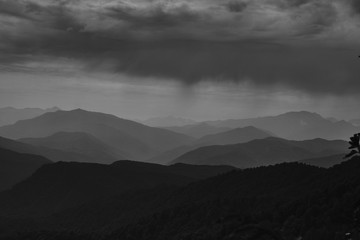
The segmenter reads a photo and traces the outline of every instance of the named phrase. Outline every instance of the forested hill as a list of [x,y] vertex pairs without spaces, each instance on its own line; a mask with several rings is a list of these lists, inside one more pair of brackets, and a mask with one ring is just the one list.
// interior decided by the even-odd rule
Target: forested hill
[[[354,214],[359,214],[360,200],[360,158],[357,157],[327,170],[294,163],[233,172],[194,184],[190,185],[179,194],[183,196],[181,202],[175,207],[171,207],[149,218],[132,225],[120,229],[105,239],[203,239],[253,239],[248,236],[260,234],[264,229],[279,237],[276,239],[293,240],[297,239],[312,240],[344,239],[345,234],[351,232],[354,239],[360,239],[355,237],[356,231],[353,227],[360,222],[355,222]],[[260,230],[243,230],[250,226]],[[275,239],[268,237],[255,239]]]
[[[356,157],[348,161],[329,169],[324,169],[297,163],[285,163],[274,166],[243,170],[237,170],[191,184],[184,187],[159,187],[106,198],[106,196],[99,201],[87,203],[79,207],[62,211],[48,217],[45,221],[39,220],[35,221],[32,231],[4,239],[102,239],[107,240],[118,239],[157,240],[180,239],[200,239],[204,240],[221,239],[252,239],[244,236],[260,234],[279,236],[279,239],[290,240],[294,239],[315,240],[344,239],[345,233],[355,231],[354,227],[355,221],[353,216],[356,211],[357,203],[360,199],[360,158]],[[269,237],[256,239],[274,239]]]

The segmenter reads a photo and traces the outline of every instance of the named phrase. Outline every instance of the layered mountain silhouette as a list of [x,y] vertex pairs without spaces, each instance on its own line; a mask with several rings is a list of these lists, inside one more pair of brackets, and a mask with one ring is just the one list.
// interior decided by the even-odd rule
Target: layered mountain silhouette
[[49,136],[59,132],[82,132],[90,134],[107,145],[114,149],[116,153],[129,159],[134,159],[138,160],[145,159],[155,154],[187,143],[193,139],[191,137],[162,129],[150,127],[128,120],[119,118],[109,114],[85,111],[80,109],[69,111],[60,111],[44,114],[38,117],[32,119],[19,121],[12,125],[0,127],[0,136],[13,139],[26,138],[41,138]]
[[196,124],[196,121],[189,119],[178,117],[170,116],[166,116],[168,117],[158,117],[150,118],[140,122],[142,123],[149,126],[156,127],[168,127],[183,126],[187,125]]
[[235,119],[216,121],[209,121],[207,123],[213,126],[220,127],[235,128],[247,126],[253,126],[258,128],[267,130],[275,134],[276,136],[293,140],[303,140],[316,138],[333,139],[346,139],[354,133],[359,131],[359,128],[346,121],[335,121],[327,119],[316,113],[302,111],[300,112],[290,112],[276,116],[242,119]]
[[39,152],[36,147],[23,143],[13,140],[1,137],[0,138],[0,148],[6,149],[9,150],[20,153],[38,154]]
[[247,127],[232,129],[227,131],[214,134],[207,135],[196,140],[193,144],[196,145],[223,145],[241,143],[247,142],[256,139],[261,139],[273,136],[274,135],[268,132],[251,126],[247,126]]
[[178,164],[171,166],[166,166],[154,164],[129,161],[119,161],[109,165],[89,163],[70,163],[60,162],[44,166],[34,173],[30,178],[19,184],[9,191],[0,194],[0,203],[3,216],[19,216],[23,217],[28,216],[44,216],[92,201],[100,199],[104,197],[115,196],[124,193],[132,194],[132,192],[159,186],[181,186],[197,180],[213,176],[233,170],[233,167],[225,166],[195,166],[182,164]]
[[[237,120],[213,121],[186,125],[187,119],[177,118],[153,119],[168,129],[152,127],[111,115],[78,109],[71,111],[52,111],[5,126],[0,127],[0,208],[0,239],[13,240],[53,239],[72,240],[116,240],[221,239],[299,239],[307,240],[357,238],[360,215],[360,156],[347,161],[343,157],[348,150],[348,142],[341,140],[329,140],[350,137],[359,130],[351,123],[330,118],[326,119],[315,113],[303,112],[292,112],[272,117]],[[144,160],[149,162],[130,161],[122,159]],[[357,139],[352,138],[355,149]],[[155,162],[168,165],[148,163]]]
[[331,140],[317,139],[301,141],[294,141],[271,137],[270,138],[254,140],[246,143],[229,145],[219,145],[202,147],[186,153],[171,161],[171,163],[180,163],[210,165],[228,165],[235,166],[239,168],[245,168],[270,165],[285,162],[289,162],[318,157],[328,156],[335,154],[344,153],[347,145],[346,141],[336,140]]
[[25,108],[21,109],[10,107],[6,107],[4,108],[0,108],[0,126],[12,124],[20,120],[29,119],[36,117],[48,112],[54,112],[60,110],[60,109],[56,107],[44,109],[38,108]]
[[[87,157],[89,159],[85,162],[111,163],[120,159],[125,159],[125,157],[117,153],[115,149],[114,149],[97,139],[93,136],[89,134],[82,132],[59,132],[50,136],[42,138],[27,138],[19,139],[18,141],[32,145],[45,148],[61,150],[62,151],[73,153],[76,155],[80,154]],[[63,159],[63,161],[70,161],[67,159]]]
[[219,132],[221,133],[207,135],[198,139],[194,141],[188,145],[178,147],[162,153],[148,160],[150,162],[160,163],[164,164],[168,163],[187,152],[191,151],[200,147],[214,145],[223,145],[240,143],[244,143],[253,140],[266,138],[272,136],[271,134],[265,131],[250,126],[250,127],[239,128],[235,129],[228,130],[224,132]]
[[[26,141],[22,142],[0,137],[0,147],[20,153],[26,153],[38,155],[45,157],[54,162],[63,161],[73,162],[71,161],[80,162],[85,162],[106,163],[110,163],[120,159],[109,156],[109,154],[98,151],[99,147],[93,149],[92,153],[81,153],[80,149],[84,152],[85,150],[81,148],[81,143],[80,146],[78,143],[73,141],[68,143],[64,143],[60,145],[55,148],[45,147],[47,146],[34,145],[25,143]],[[73,145],[74,149],[63,150],[67,144],[69,146],[72,144],[78,144],[78,145]],[[31,141],[35,141],[32,138]],[[40,141],[43,139],[41,137]],[[70,151],[75,150],[77,151]],[[94,155],[92,154],[97,153]]]
[[41,156],[30,154],[18,153],[10,150],[4,149],[0,147],[0,191],[11,188],[17,183],[27,178],[43,165],[46,164],[52,163],[51,161]]
[[165,129],[166,129],[183,134],[197,138],[200,138],[207,135],[220,133],[226,131],[233,129],[229,127],[221,127],[215,126],[205,123],[198,123],[196,124],[192,124],[183,126],[179,126],[165,127]]

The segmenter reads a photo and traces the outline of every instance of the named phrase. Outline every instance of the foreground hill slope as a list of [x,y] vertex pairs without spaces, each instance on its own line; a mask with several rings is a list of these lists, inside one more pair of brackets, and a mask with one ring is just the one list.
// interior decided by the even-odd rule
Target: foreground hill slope
[[26,138],[37,138],[46,137],[59,132],[84,132],[92,135],[104,143],[115,149],[119,155],[129,158],[140,159],[146,158],[156,153],[185,144],[192,140],[192,138],[181,134],[176,133],[163,129],[149,127],[133,121],[119,118],[113,115],[76,109],[71,111],[59,111],[51,113],[47,113],[35,118],[27,120],[23,120],[11,125],[0,127],[0,136],[13,139]]
[[37,171],[28,179],[18,184],[11,190],[0,194],[0,208],[3,215],[8,216],[45,216],[63,210],[105,197],[114,196],[123,193],[146,189],[162,185],[177,186],[184,185],[197,180],[233,170],[233,167],[223,166],[218,167],[210,166],[196,166],[180,164],[172,166],[166,166],[154,164],[129,161],[118,161],[110,165],[87,163],[70,163],[60,162],[44,166]]
[[[57,236],[68,236],[60,239],[104,239],[108,240],[119,239],[159,240],[172,239],[234,239],[247,239],[268,229],[273,234],[281,236],[285,239],[342,239],[345,233],[354,231],[353,215],[356,209],[360,191],[360,158],[357,157],[327,170],[298,163],[286,163],[273,166],[234,171],[184,186],[175,187],[159,187],[123,194],[109,198],[105,198],[63,211],[51,216],[44,221],[40,220],[35,224],[34,233],[16,234],[17,239],[37,239],[41,237],[47,239]],[[254,225],[255,232],[244,231]],[[36,231],[45,228],[49,231]],[[75,234],[70,238],[69,233]]]
[[[174,239],[271,239],[302,239],[306,240],[319,239],[344,239],[345,234],[351,233],[356,240],[357,231],[354,227],[355,221],[354,216],[360,207],[360,177],[358,173],[360,169],[360,159],[358,157],[326,170],[294,163],[290,163],[274,166],[233,172],[194,184],[181,191],[174,199],[182,199],[169,210],[165,207],[164,211],[130,226],[123,227],[103,239],[133,239],[148,239],[163,240],[167,238]],[[267,232],[276,238],[261,236]],[[155,226],[160,226],[154,231],[149,230]],[[170,200],[168,206],[174,203]]]
[[335,154],[337,155],[333,155],[322,157],[307,159],[305,159],[298,162],[306,164],[310,165],[326,168],[330,168],[347,160],[345,159],[344,158],[344,154]]

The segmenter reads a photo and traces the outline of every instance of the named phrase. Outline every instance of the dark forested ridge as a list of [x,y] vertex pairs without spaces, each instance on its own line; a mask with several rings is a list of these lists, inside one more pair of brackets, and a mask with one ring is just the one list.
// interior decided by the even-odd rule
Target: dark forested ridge
[[60,162],[44,166],[37,171],[29,178],[13,187],[11,190],[0,193],[0,211],[3,216],[29,217],[40,216],[45,216],[89,202],[112,196],[121,194],[125,192],[135,191],[160,186],[179,186],[184,185],[199,179],[202,179],[233,170],[233,167],[223,166],[196,166],[180,164],[169,166],[129,161],[118,161],[110,165],[96,164],[92,163]]
[[343,154],[335,154],[337,155],[332,155],[328,156],[315,158],[307,159],[299,161],[299,162],[315,166],[327,168],[331,167],[344,161],[345,161],[344,156]]
[[0,148],[0,191],[10,188],[17,183],[24,180],[32,174],[39,168],[43,165],[51,163],[51,161],[41,156],[31,154],[27,154],[15,152],[7,149]]
[[[173,186],[158,185],[153,188],[120,193],[109,197],[105,190],[98,199],[57,211],[53,214],[44,214],[45,218],[25,219],[2,215],[1,229],[16,229],[17,233],[8,232],[2,239],[137,239],[165,239],[290,239],[319,240],[344,239],[346,233],[351,233],[356,240],[357,224],[355,217],[360,198],[360,157],[354,158],[328,169],[319,168],[297,163],[286,163],[273,166],[242,170],[236,170],[190,184]],[[44,205],[38,205],[40,211]],[[4,195],[0,198],[4,202]],[[27,228],[20,227],[26,224]],[[2,209],[5,203],[1,203]]]

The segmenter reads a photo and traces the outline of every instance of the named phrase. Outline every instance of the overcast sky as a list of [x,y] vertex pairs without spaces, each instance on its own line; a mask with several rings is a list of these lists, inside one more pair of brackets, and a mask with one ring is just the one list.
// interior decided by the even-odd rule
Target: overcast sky
[[79,108],[113,113],[126,118],[142,118],[171,115],[193,118],[198,120],[261,116],[299,110],[315,111],[324,115],[347,119],[360,116],[359,108],[360,96],[360,0],[157,0],[0,0],[0,106],[31,107],[50,107],[55,105],[65,109]]

